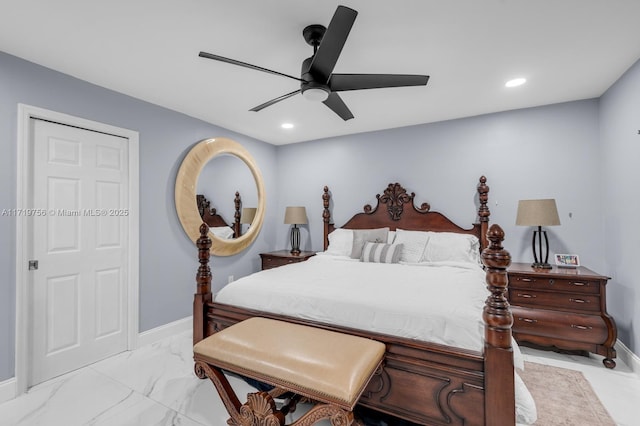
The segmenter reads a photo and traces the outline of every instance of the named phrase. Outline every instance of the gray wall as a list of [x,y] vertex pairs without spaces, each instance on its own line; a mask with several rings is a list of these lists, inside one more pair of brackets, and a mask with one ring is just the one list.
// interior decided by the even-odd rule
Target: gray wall
[[[175,177],[183,157],[198,140],[218,136],[227,136],[241,143],[255,158],[264,176],[268,207],[265,220],[271,223],[275,193],[276,147],[203,122],[187,116],[92,85],[0,52],[0,205],[0,209],[16,207],[16,150],[17,104],[22,103],[133,130],[139,132],[140,154],[140,331],[144,331],[191,315],[193,294],[195,289],[196,249],[182,230],[176,215],[173,199]],[[0,381],[14,376],[15,328],[15,217],[0,217],[0,268],[3,278],[0,282]],[[259,252],[273,248],[267,242],[274,236],[266,226],[255,243],[243,255],[214,259],[214,287],[219,288],[226,282],[228,275],[242,276],[259,269]]]
[[[304,249],[322,249],[322,187],[327,184],[332,191],[334,203],[333,216],[337,225],[342,225],[355,211],[361,211],[365,203],[375,203],[375,194],[381,193],[390,182],[399,182],[416,194],[417,202],[429,202],[433,210],[441,211],[462,226],[469,227],[477,218],[476,186],[481,175],[486,175],[491,190],[489,194],[492,223],[500,224],[506,232],[506,245],[515,261],[532,262],[531,242],[532,228],[514,226],[518,199],[556,198],[562,226],[547,228],[552,253],[579,253],[582,263],[599,272],[604,272],[602,211],[599,207],[602,183],[598,134],[598,100],[587,100],[437,123],[329,139],[281,147],[278,152],[278,162],[286,167],[286,173],[278,175],[278,211],[283,213],[285,205],[299,204],[307,206],[310,223],[303,235]],[[278,235],[280,247],[286,243],[286,227]]]
[[[600,100],[588,100],[283,146],[274,146],[78,80],[7,55],[0,53],[0,142],[4,151],[0,159],[0,209],[16,206],[16,145],[17,103],[23,103],[134,130],[140,132],[140,331],[147,330],[190,315],[196,263],[194,247],[181,230],[173,203],[173,188],[177,169],[190,147],[201,139],[223,135],[237,140],[252,153],[264,174],[267,197],[266,223],[256,242],[243,254],[226,258],[213,258],[215,290],[222,287],[230,274],[239,277],[259,269],[259,252],[288,247],[288,225],[283,224],[284,210],[287,205],[306,205],[310,224],[302,227],[302,248],[316,250],[322,249],[322,187],[328,184],[333,194],[332,214],[338,226],[393,182],[400,182],[416,194],[417,202],[430,202],[432,209],[444,212],[460,225],[469,225],[476,220],[476,185],[480,174],[489,178],[491,222],[500,224],[507,234],[506,245],[515,261],[531,262],[531,228],[514,226],[518,199],[554,197],[557,201],[562,226],[548,228],[552,252],[579,253],[582,263],[598,272],[614,276],[609,286],[609,310],[618,322],[621,340],[637,353],[638,331],[638,290],[630,268],[640,245],[636,224],[631,222],[639,202],[637,197],[626,198],[637,192],[638,172],[638,126],[640,71],[638,63]],[[0,286],[0,381],[13,376],[15,313],[15,219],[0,216],[0,268],[6,272]]]
[[603,199],[604,233],[605,243],[603,251],[607,266],[606,273],[613,278],[608,290],[608,305],[616,320],[620,338],[636,355],[640,351],[640,282],[635,264],[640,256],[640,198],[639,194],[640,174],[640,60],[622,76],[606,93],[601,99],[600,106],[601,170],[603,179]]

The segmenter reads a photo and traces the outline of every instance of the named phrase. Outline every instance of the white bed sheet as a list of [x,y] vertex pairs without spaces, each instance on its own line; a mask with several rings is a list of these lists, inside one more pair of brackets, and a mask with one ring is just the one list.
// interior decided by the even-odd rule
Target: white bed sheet
[[255,273],[227,285],[214,297],[217,302],[288,315],[359,329],[479,351],[483,348],[483,334],[482,309],[488,293],[484,284],[485,273],[478,265],[461,263],[413,264],[393,264],[365,263],[346,258],[319,254],[306,261]]

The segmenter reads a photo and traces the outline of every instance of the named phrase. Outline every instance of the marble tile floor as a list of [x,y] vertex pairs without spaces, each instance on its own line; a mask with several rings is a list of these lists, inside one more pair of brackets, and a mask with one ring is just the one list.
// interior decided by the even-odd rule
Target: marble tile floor
[[[0,425],[41,426],[107,425],[112,426],[128,425],[135,426],[161,425],[200,426],[224,426],[228,416],[212,384],[207,380],[199,380],[193,373],[191,333],[182,333],[136,350],[123,353],[35,386],[24,395],[0,405]],[[616,370],[607,370],[602,365],[600,357],[571,356],[522,348],[526,360],[582,371],[617,424],[627,426],[640,424],[640,377],[619,361]],[[231,384],[241,398],[254,390],[238,378],[230,377]],[[304,412],[304,407],[296,413]]]

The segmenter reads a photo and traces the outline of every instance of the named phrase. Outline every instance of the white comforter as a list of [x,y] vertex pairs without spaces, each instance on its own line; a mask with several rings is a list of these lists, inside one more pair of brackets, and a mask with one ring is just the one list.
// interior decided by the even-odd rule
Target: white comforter
[[256,273],[229,284],[215,296],[217,302],[310,319],[333,324],[478,351],[482,351],[483,337],[482,308],[488,293],[484,284],[485,272],[477,265],[460,263],[398,264],[365,263],[345,258],[319,254],[306,261]]

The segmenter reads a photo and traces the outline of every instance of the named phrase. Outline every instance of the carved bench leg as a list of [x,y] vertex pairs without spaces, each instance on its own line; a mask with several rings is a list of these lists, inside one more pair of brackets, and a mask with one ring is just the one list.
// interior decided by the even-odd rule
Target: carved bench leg
[[[200,378],[208,377],[214,385],[224,405],[231,417],[227,422],[229,425],[243,425],[243,423],[238,423],[241,419],[240,410],[242,405],[226,377],[220,369],[213,367],[204,362],[196,360],[194,368],[195,370],[195,374]],[[235,421],[237,423],[231,423],[231,421]],[[251,426],[250,422],[247,426]]]
[[[271,394],[263,391],[248,394],[246,403],[242,405],[221,369],[201,361],[195,361],[195,372],[198,377],[203,378],[208,377],[214,385],[227,411],[231,417],[226,422],[231,426],[285,426],[285,418],[288,413],[294,411],[300,398],[297,394],[284,406],[279,411]],[[359,421],[355,420],[353,413],[334,405],[318,403],[297,420],[288,426],[310,426],[324,419],[329,419],[332,426],[341,426],[362,425]],[[276,396],[280,392],[275,392]]]
[[[247,395],[247,402],[240,407],[240,422],[237,422],[233,417],[227,421],[230,426],[285,426],[285,419],[287,407],[283,410],[278,410],[274,401],[269,393],[261,391],[262,392],[251,393]],[[311,426],[324,419],[329,419],[332,426],[346,426],[355,425],[353,413],[344,410],[336,406],[325,404],[317,404],[297,420],[287,426]]]
[[292,423],[288,426],[310,426],[315,424],[319,421],[325,419],[329,419],[332,426],[342,426],[361,425],[361,423],[354,418],[353,412],[345,410],[333,405],[325,404],[320,403],[320,404],[315,405],[306,413],[296,421]]

